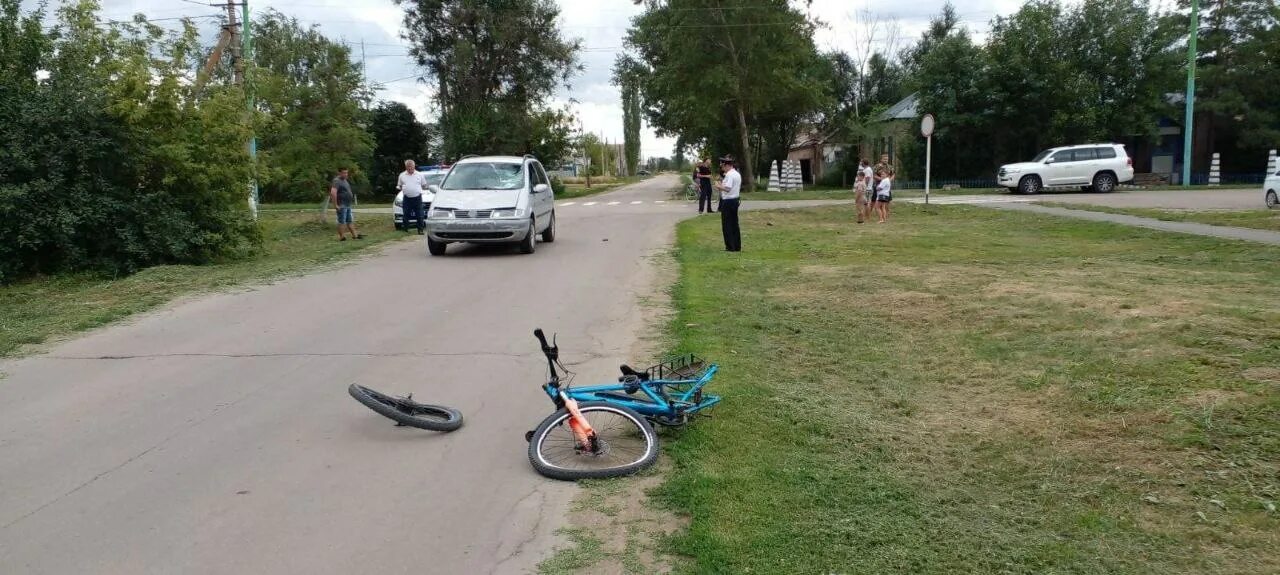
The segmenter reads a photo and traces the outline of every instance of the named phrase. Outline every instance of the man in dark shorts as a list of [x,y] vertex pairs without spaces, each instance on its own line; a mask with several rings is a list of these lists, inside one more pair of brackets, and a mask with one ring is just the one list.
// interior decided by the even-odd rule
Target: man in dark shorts
[[346,241],[347,237],[344,236],[344,231],[348,233],[355,239],[363,239],[354,226],[353,219],[354,194],[350,186],[348,169],[344,167],[339,169],[336,177],[332,180],[330,190],[330,199],[336,210],[337,217],[339,241]]
[[694,182],[698,186],[699,196],[699,213],[704,213],[704,201],[706,213],[715,213],[712,204],[712,189],[711,170],[707,159],[703,158],[698,165],[695,172],[697,180]]

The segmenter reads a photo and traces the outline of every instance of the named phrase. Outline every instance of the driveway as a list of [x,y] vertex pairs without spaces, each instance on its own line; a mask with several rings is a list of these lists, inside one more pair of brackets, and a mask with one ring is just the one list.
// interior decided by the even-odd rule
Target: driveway
[[1235,210],[1266,209],[1260,184],[1253,188],[1242,189],[1238,188],[1207,190],[1174,190],[1152,191],[1145,190],[1119,191],[1110,194],[1088,193],[1044,193],[1034,197],[1042,201],[1124,208],[1157,208],[1191,210]]
[[[447,257],[428,257],[422,241],[402,242],[346,267],[245,290],[193,299],[74,340],[36,356],[0,363],[0,573],[526,573],[551,551],[576,485],[538,477],[527,462],[524,435],[554,408],[539,388],[545,367],[531,332],[536,326],[558,334],[564,360],[580,373],[579,383],[612,380],[619,363],[646,359],[630,357],[640,334],[662,326],[643,325],[638,301],[656,287],[649,257],[670,243],[677,220],[694,215],[690,205],[666,200],[675,178],[659,177],[595,198],[560,203],[557,240],[526,256],[509,249],[451,246]],[[352,382],[462,409],[467,424],[449,435],[398,427],[350,399],[345,388]]]

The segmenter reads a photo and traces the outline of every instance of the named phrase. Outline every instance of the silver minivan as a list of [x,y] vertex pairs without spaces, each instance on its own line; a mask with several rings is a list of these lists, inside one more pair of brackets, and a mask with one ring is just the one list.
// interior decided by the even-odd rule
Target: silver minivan
[[433,255],[444,255],[448,244],[457,242],[478,243],[518,243],[521,253],[534,253],[538,239],[549,244],[555,240],[554,195],[544,168],[535,157],[527,155],[523,157],[511,156],[467,157],[454,164],[445,179],[437,186],[430,187],[435,196],[427,217],[426,226],[428,251]]

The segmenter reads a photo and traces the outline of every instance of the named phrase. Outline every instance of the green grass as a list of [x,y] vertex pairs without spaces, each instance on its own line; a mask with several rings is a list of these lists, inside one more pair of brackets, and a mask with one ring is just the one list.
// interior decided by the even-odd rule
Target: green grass
[[[811,187],[800,191],[776,192],[759,191],[743,193],[743,199],[751,201],[813,200],[853,200],[855,196],[851,189],[836,188]],[[930,196],[971,195],[1008,194],[1008,190],[1000,189],[972,188],[962,188],[949,190],[935,189],[930,190]],[[923,197],[923,189],[902,189],[893,191],[895,198]]]
[[1280,231],[1280,210],[1271,210],[1264,208],[1252,210],[1217,210],[1200,211],[1144,208],[1123,208],[1065,203],[1042,202],[1042,205],[1072,209],[1130,215],[1168,221],[1203,223],[1213,225]]
[[30,280],[0,288],[0,357],[19,353],[22,347],[93,328],[151,309],[184,295],[274,279],[348,257],[380,244],[405,237],[403,233],[390,231],[390,223],[379,219],[357,217],[357,226],[365,236],[365,240],[338,242],[331,218],[321,223],[316,214],[263,211],[261,218],[265,241],[260,253],[254,258],[201,266],[172,265],[149,268],[133,275],[116,279],[87,274],[64,275]]
[[1064,218],[959,206],[899,206],[889,225],[853,224],[844,209],[744,212],[744,253],[723,253],[717,221],[690,219],[678,227],[679,280],[673,291],[678,314],[671,324],[675,351],[694,351],[722,364],[712,389],[726,398],[716,411],[664,443],[676,470],[658,492],[661,501],[690,515],[691,525],[672,542],[692,573],[1280,573],[1280,520],[1273,508],[1280,497],[1280,279],[1280,249]]
[[[323,210],[329,206],[321,201],[311,203],[283,202],[273,203],[264,203],[260,205],[259,210],[265,212],[280,211],[314,211],[318,212]],[[390,209],[392,205],[391,201],[387,200],[375,199],[357,204],[355,208],[362,209],[373,209],[377,208]]]

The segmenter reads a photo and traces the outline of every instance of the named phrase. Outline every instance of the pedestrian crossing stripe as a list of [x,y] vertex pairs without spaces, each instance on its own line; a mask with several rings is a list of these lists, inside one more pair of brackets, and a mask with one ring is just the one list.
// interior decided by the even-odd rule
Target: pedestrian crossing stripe
[[577,204],[575,203],[577,202],[570,201],[568,202],[564,202],[559,205],[565,206],[569,206]]
[[609,202],[607,205],[613,206],[611,205],[617,205],[621,203],[622,202],[614,201],[613,202]]
[[630,202],[631,204],[632,205],[642,204],[643,202],[638,200]]
[[590,206],[595,205],[598,203],[596,202],[587,202],[582,205],[586,206]]

